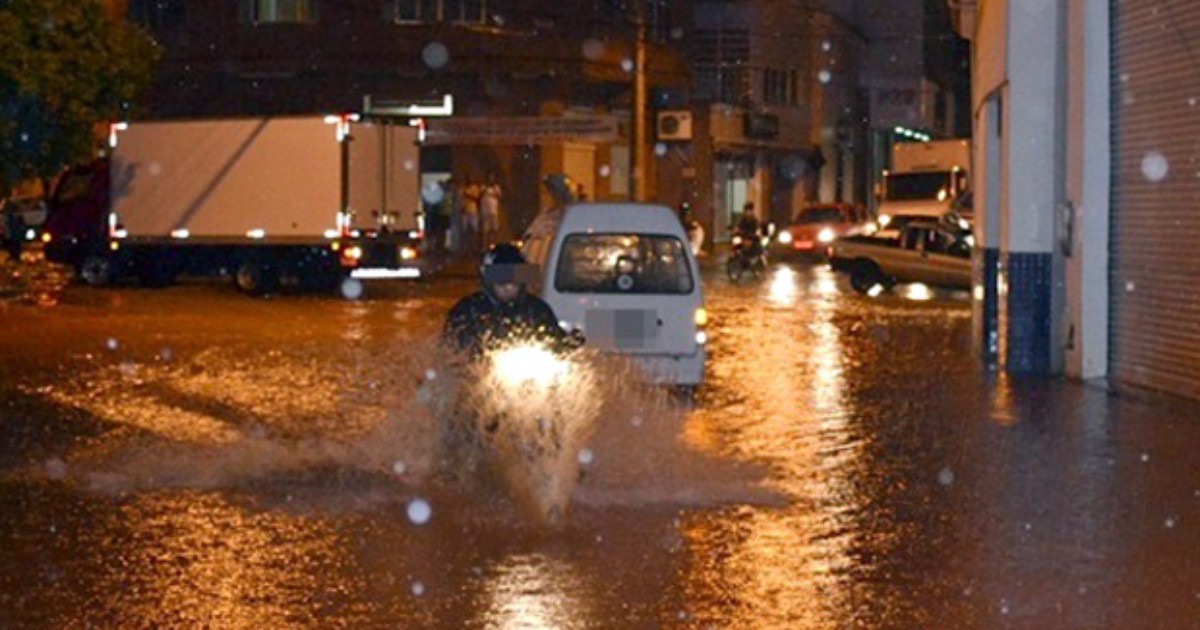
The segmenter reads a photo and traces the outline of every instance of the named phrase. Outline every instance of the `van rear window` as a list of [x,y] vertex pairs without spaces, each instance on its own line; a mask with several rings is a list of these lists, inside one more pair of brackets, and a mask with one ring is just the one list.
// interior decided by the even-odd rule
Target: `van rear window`
[[564,293],[690,294],[693,290],[694,281],[682,241],[674,236],[641,234],[574,234],[567,237],[562,246],[555,276],[555,289]]

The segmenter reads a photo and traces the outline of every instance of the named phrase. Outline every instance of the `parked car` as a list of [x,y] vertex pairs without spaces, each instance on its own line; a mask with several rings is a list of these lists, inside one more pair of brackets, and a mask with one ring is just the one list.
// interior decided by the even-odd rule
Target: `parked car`
[[884,229],[870,236],[863,235],[851,236],[841,239],[833,246],[830,260],[832,268],[849,274],[851,286],[858,292],[871,294],[888,289],[899,283],[921,283],[931,286],[967,289],[971,284],[971,254],[974,244],[973,235],[959,227],[941,221],[909,221],[900,229]]
[[868,211],[861,206],[842,203],[809,205],[797,212],[790,224],[779,231],[772,244],[771,252],[782,258],[805,256],[827,257],[829,248],[836,239],[846,236],[870,232],[873,228]]

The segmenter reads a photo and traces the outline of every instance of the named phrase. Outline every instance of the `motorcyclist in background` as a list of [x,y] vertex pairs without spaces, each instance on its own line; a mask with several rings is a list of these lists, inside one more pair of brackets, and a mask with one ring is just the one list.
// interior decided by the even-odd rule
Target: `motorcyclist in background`
[[751,243],[753,247],[757,248],[762,234],[762,227],[756,213],[752,202],[748,202],[744,205],[742,214],[736,226],[735,230],[737,235]]
[[495,245],[484,254],[479,270],[481,289],[459,301],[448,314],[443,333],[443,340],[448,346],[476,359],[485,351],[515,340],[546,342],[554,351],[577,346],[579,341],[562,329],[551,307],[544,301],[528,292],[527,287],[536,277],[536,267],[528,264],[518,248],[508,242]]

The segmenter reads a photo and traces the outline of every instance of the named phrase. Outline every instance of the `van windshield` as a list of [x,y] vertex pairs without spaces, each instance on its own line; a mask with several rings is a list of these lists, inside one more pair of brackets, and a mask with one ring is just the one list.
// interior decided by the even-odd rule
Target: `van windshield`
[[682,241],[673,235],[625,234],[576,234],[568,236],[562,246],[555,277],[555,290],[565,293],[689,294],[693,291],[694,281]]
[[950,172],[923,172],[921,173],[895,173],[887,175],[885,199],[890,201],[945,200],[950,194],[951,189]]

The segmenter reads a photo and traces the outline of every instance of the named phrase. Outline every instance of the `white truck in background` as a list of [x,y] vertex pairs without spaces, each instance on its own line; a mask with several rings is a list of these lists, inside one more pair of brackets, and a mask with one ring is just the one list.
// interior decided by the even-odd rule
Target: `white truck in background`
[[956,207],[954,203],[969,192],[970,180],[971,145],[968,139],[948,139],[923,142],[908,142],[894,144],[892,152],[892,169],[884,171],[880,198],[877,212],[881,226],[886,226],[892,218],[899,216],[927,218],[941,220]]
[[417,130],[407,125],[357,120],[351,116],[297,117],[135,122],[114,127],[109,159],[66,172],[52,195],[45,237],[47,258],[74,266],[83,280],[95,286],[134,276],[145,284],[162,287],[180,275],[232,275],[238,289],[253,295],[274,291],[286,279],[308,288],[332,288],[347,278],[420,277],[419,164]]

